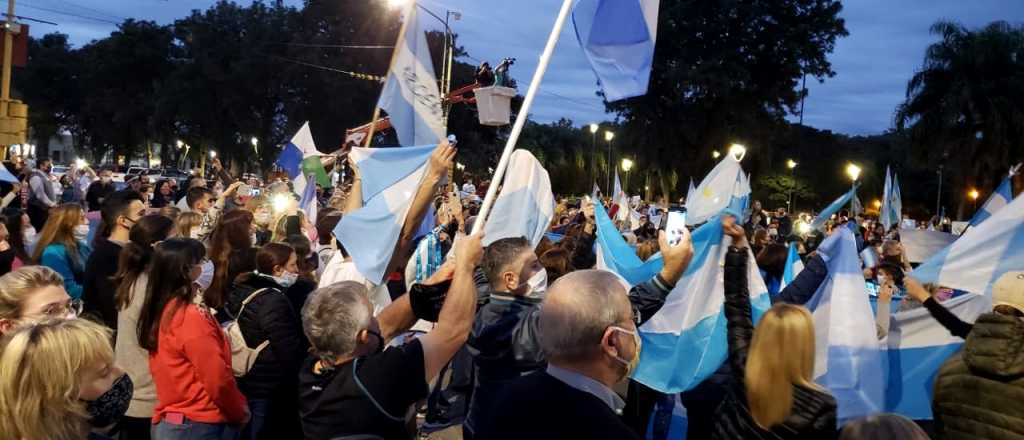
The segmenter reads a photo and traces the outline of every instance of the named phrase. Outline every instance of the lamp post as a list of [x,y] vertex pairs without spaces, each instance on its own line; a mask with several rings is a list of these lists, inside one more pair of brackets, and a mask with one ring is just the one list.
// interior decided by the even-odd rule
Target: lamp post
[[942,218],[939,218],[941,209],[941,197],[942,181],[943,165],[940,164],[937,172],[938,174],[938,188],[937,192],[936,213],[937,219],[938,217],[940,222]]
[[[851,178],[851,188],[855,187],[862,170],[857,164],[849,163],[845,169],[846,174]],[[851,214],[852,216],[856,210],[857,202],[856,194],[851,199]]]
[[795,208],[793,205],[794,200],[793,199],[794,191],[796,183],[794,173],[795,175],[795,169],[798,163],[791,159],[787,159],[786,165],[790,172],[791,182],[791,186],[789,195],[788,207],[791,213]]
[[633,161],[627,158],[622,158],[622,168],[626,174],[625,181],[625,185],[623,189],[624,193],[628,194],[629,181],[630,171],[634,165]]
[[256,137],[252,137],[250,140],[251,143],[254,149],[254,153],[258,155],[258,140]]
[[611,172],[613,167],[612,154],[612,142],[614,138],[615,134],[611,131],[605,131],[605,139],[608,144],[608,168],[607,172],[608,186],[605,188],[612,189]]
[[717,160],[721,155],[719,151],[715,150],[713,151],[712,152],[712,157]]
[[728,152],[736,161],[740,161],[744,158],[747,151],[746,147],[741,144],[734,143],[730,145]]
[[976,189],[971,189],[968,193],[968,197],[972,200],[974,209],[975,212],[977,209],[977,199],[979,198],[980,194],[978,190]]
[[592,135],[592,186],[596,185],[597,166],[596,157],[596,134],[599,129],[599,125],[595,123],[591,123],[589,126],[590,131]]

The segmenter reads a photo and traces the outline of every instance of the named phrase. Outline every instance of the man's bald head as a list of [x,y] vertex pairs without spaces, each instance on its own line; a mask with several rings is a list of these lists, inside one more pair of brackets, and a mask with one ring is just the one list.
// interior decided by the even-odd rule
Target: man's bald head
[[619,278],[610,272],[599,270],[581,270],[564,275],[549,287],[540,314],[538,327],[541,346],[549,359],[573,362],[587,359],[599,353],[602,337],[609,326],[625,326],[632,321],[632,310],[628,299],[626,287]]

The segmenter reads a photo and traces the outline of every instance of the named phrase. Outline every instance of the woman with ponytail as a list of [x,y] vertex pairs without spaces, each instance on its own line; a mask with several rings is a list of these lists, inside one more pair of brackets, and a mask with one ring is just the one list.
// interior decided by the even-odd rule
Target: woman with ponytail
[[141,218],[130,230],[128,243],[123,247],[119,257],[118,271],[112,280],[117,287],[115,299],[118,311],[115,356],[116,363],[125,369],[136,387],[127,413],[122,419],[120,440],[150,439],[151,420],[156,402],[156,391],[148,364],[149,353],[139,345],[137,329],[141,310],[146,297],[149,268],[154,244],[164,240],[173,232],[174,222],[163,215],[150,215]]

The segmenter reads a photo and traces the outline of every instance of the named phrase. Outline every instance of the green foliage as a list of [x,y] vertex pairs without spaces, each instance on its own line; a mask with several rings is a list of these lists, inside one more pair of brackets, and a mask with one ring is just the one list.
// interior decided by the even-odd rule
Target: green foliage
[[818,197],[806,183],[797,178],[791,176],[787,174],[778,173],[766,175],[757,180],[757,185],[761,191],[767,191],[769,200],[784,206],[789,199],[791,194],[795,198],[807,200]]

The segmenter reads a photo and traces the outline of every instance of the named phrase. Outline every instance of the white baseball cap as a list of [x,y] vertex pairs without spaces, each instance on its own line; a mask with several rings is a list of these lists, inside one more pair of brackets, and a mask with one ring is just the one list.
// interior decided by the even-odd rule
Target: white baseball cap
[[1004,274],[997,279],[992,288],[992,294],[993,306],[997,306],[1002,305],[1014,308],[1024,314],[1024,271],[1012,271]]

